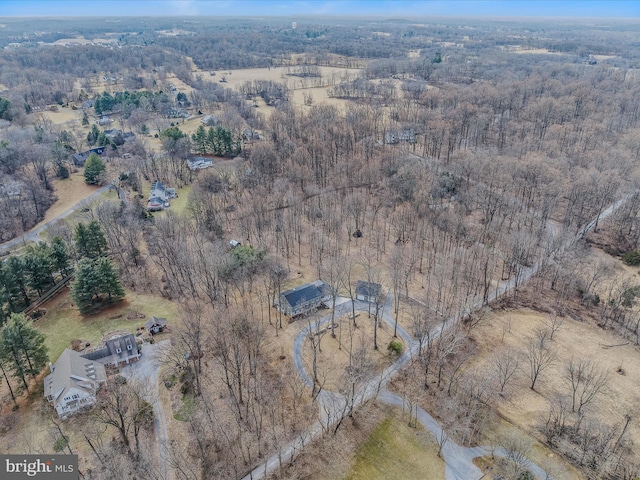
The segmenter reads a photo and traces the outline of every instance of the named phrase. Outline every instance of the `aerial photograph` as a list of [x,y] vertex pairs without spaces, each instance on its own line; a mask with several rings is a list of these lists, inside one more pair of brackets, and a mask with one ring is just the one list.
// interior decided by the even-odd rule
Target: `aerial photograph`
[[640,1],[619,0],[0,0],[0,480],[131,480],[640,480]]

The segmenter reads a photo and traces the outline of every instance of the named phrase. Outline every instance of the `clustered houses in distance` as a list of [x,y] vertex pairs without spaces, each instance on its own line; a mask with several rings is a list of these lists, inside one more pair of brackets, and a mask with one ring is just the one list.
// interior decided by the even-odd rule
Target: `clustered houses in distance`
[[169,207],[169,200],[177,197],[177,195],[174,188],[166,188],[160,181],[156,181],[152,184],[147,206],[147,210],[152,211],[158,211]]
[[132,334],[110,338],[102,348],[86,353],[82,353],[66,348],[54,365],[50,365],[51,372],[44,380],[44,396],[54,407],[59,417],[65,419],[70,415],[84,408],[94,405],[96,401],[96,394],[100,386],[107,379],[106,368],[123,366],[136,361],[141,357],[135,338]]

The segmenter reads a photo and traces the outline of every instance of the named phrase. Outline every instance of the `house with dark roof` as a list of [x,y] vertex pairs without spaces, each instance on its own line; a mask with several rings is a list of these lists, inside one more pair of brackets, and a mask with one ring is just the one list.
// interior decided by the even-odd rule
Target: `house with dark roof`
[[133,333],[112,338],[106,341],[103,347],[94,351],[82,354],[83,358],[99,362],[106,367],[116,367],[123,366],[136,361],[140,358],[139,350]]
[[164,318],[160,318],[153,316],[147,320],[144,325],[145,328],[149,333],[154,334],[162,332],[167,326],[168,321]]
[[54,407],[59,417],[64,419],[83,408],[92,406],[96,401],[96,394],[101,383],[106,382],[106,371],[104,365],[96,361],[89,360],[79,353],[70,349],[65,349],[54,365],[50,365],[51,372],[44,380],[44,396]]
[[91,154],[94,153],[101,156],[104,152],[106,147],[105,146],[96,147],[91,149],[84,152],[73,154],[73,162],[75,166],[79,167],[83,167],[86,161]]
[[146,210],[153,211],[158,211],[168,207],[169,205],[169,200],[177,197],[176,193],[174,188],[167,188],[160,181],[156,181],[152,184]]
[[318,281],[302,285],[281,293],[278,302],[278,308],[288,315],[292,317],[310,312],[322,306],[331,299],[330,287],[319,279]]
[[358,280],[356,287],[356,299],[359,300],[371,303],[374,303],[378,301],[381,295],[382,287],[380,284]]

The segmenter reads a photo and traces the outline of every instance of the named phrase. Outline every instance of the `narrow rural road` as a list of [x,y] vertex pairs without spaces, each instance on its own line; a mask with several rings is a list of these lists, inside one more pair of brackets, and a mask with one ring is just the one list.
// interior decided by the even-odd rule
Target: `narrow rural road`
[[[416,411],[417,420],[429,431],[433,434],[436,439],[440,439],[443,444],[441,453],[445,463],[445,480],[479,480],[484,476],[482,472],[473,462],[474,458],[490,455],[507,458],[509,454],[504,448],[492,448],[487,446],[467,447],[460,446],[452,439],[447,437],[440,424],[428,413],[420,407],[414,405],[413,407]],[[402,397],[383,388],[378,396],[377,400],[387,404],[405,409],[407,404]],[[546,471],[532,462],[528,461],[525,466],[540,479],[547,478]]]
[[[242,480],[256,480],[264,478],[277,467],[292,460],[307,442],[318,436],[340,420],[346,400],[342,395],[324,390],[317,397],[320,413],[320,421],[313,424],[306,433],[305,442],[298,438],[285,445],[278,454],[274,454],[247,474]],[[404,405],[402,398],[387,391],[385,387],[388,379],[392,377],[418,353],[419,343],[398,325],[398,332],[408,345],[405,352],[391,365],[361,388],[355,396],[354,406],[361,405],[373,398],[378,397],[383,401]],[[473,458],[491,453],[489,447],[463,448],[452,442],[444,455],[446,466],[446,480],[477,480],[483,477],[482,473],[472,462]],[[536,274],[544,263],[542,256],[531,266],[524,266],[512,277],[505,281],[499,281],[494,289],[488,296],[487,303],[491,302],[524,284]],[[328,315],[319,322],[303,328],[294,340],[293,351],[293,359],[296,370],[306,385],[311,388],[314,383],[305,368],[302,353],[303,344],[310,331],[324,325],[330,321],[332,315]],[[568,250],[599,222],[611,215],[627,201],[635,192],[631,192],[602,211],[597,218],[588,223],[574,236],[568,236],[566,241],[558,247],[562,250]],[[435,332],[435,338],[462,318],[484,305],[483,298],[478,298],[463,310],[446,320]],[[435,435],[442,432],[442,427],[425,411],[419,408],[418,413],[420,422]],[[394,323],[392,316],[392,298],[388,295],[382,315],[383,320],[393,329]],[[336,306],[336,317],[351,311],[351,300]],[[529,469],[539,478],[545,478],[544,470],[529,461]],[[549,220],[547,224],[548,234],[552,239],[558,235],[557,229]],[[363,302],[356,302],[356,311],[367,311],[367,304]],[[493,453],[505,457],[507,452],[497,448]]]
[[104,192],[110,189],[116,189],[120,199],[126,202],[126,196],[123,190],[119,189],[114,184],[109,184],[100,188],[90,195],[67,210],[56,217],[22,235],[0,245],[0,252],[4,252],[21,245],[25,245],[29,242],[39,243],[42,241],[39,236],[39,235],[57,221],[66,218],[74,212],[81,208]]
[[160,478],[167,480],[171,480],[173,476],[168,456],[168,436],[164,411],[159,399],[159,369],[156,359],[158,352],[163,348],[169,346],[170,340],[164,340],[154,344],[145,344],[142,349],[141,356],[139,361],[128,365],[121,369],[121,374],[131,381],[138,381],[143,382],[147,398],[144,399],[153,406],[154,420],[154,426],[156,434],[157,451],[156,453],[159,464],[160,472]]

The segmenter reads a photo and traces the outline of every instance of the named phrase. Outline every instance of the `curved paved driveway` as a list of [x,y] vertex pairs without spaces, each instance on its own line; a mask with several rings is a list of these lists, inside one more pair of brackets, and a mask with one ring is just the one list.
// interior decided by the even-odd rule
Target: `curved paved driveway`
[[168,455],[168,437],[165,418],[163,409],[159,399],[159,368],[156,359],[159,350],[169,345],[170,340],[164,340],[154,344],[146,344],[142,347],[140,359],[136,362],[121,368],[121,374],[128,379],[138,379],[144,382],[148,382],[149,390],[146,392],[147,396],[146,400],[152,405],[154,416],[154,426],[157,438],[157,456],[160,466],[161,478],[165,480],[171,480],[173,477]]

